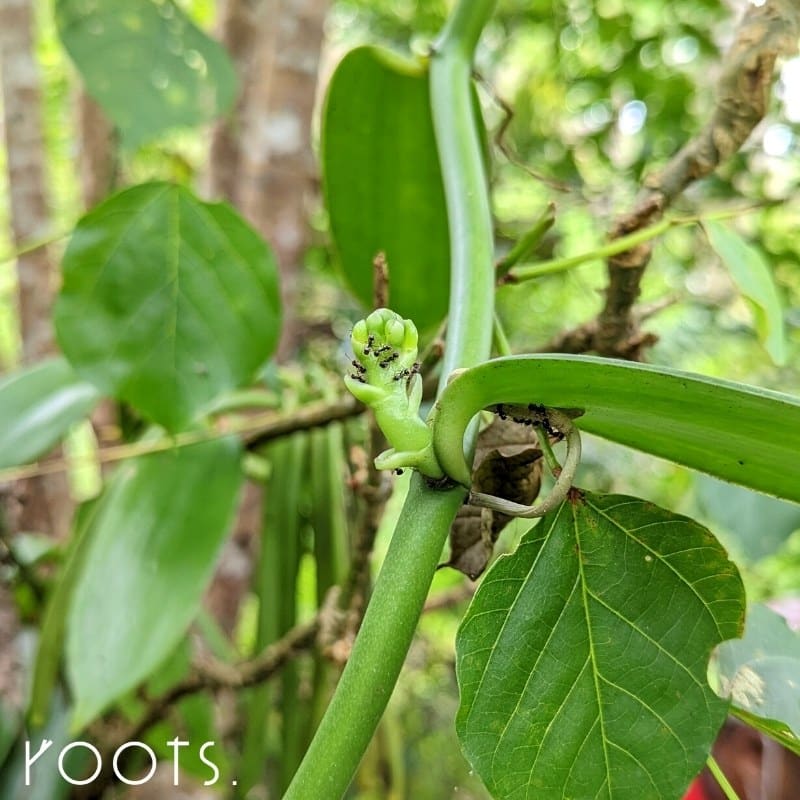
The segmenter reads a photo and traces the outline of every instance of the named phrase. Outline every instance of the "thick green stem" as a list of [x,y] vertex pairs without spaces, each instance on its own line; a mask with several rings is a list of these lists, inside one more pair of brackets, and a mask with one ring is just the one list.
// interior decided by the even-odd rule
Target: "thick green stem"
[[[284,800],[334,799],[343,797],[392,693],[411,641],[453,518],[466,497],[464,488],[445,490],[431,488],[418,473],[412,479],[410,490],[349,660],[330,705]],[[443,387],[450,370],[479,364],[490,356],[494,296],[493,242],[487,183],[470,88],[472,54],[482,29],[494,8],[496,0],[460,0],[435,50],[431,64],[432,110],[447,199],[451,245],[451,290],[447,343],[443,361]]]
[[430,72],[433,119],[447,202],[451,256],[451,280],[447,340],[442,367],[441,389],[454,369],[471,366],[486,359],[490,352],[493,317],[494,271],[492,267],[494,246],[487,177],[482,153],[470,80],[472,55],[481,31],[496,5],[494,0],[461,0],[435,46]]
[[428,487],[419,475],[415,475],[354,647],[335,693],[302,764],[285,796],[286,800],[335,799],[343,796],[369,743],[391,695],[416,627],[419,615],[441,554],[443,538],[464,498],[463,490],[438,491]]

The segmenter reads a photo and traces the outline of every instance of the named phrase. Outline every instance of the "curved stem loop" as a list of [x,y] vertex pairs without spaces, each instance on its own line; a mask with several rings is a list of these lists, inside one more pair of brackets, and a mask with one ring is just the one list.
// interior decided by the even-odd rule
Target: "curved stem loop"
[[477,492],[471,492],[468,501],[471,505],[485,507],[513,517],[532,518],[540,517],[557,507],[566,499],[573,483],[580,460],[581,450],[580,434],[567,415],[555,409],[547,409],[547,416],[557,429],[564,434],[567,444],[567,452],[564,464],[551,491],[542,502],[530,506],[521,504],[488,494]]

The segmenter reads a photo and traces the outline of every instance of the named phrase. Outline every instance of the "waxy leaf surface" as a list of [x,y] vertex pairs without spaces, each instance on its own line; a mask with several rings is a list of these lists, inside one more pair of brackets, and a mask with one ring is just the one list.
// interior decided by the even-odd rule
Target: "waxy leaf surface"
[[423,65],[373,47],[360,47],[348,53],[337,67],[329,87],[322,118],[322,161],[325,197],[334,241],[346,282],[365,307],[373,308],[373,260],[378,252],[385,252],[389,266],[389,301],[392,308],[404,317],[412,316],[421,330],[436,324],[446,315],[449,292],[449,240],[447,214],[431,113],[427,71]]
[[788,627],[783,617],[766,607],[756,604],[748,610],[745,632],[743,639],[723,643],[716,651],[716,665],[720,681],[719,694],[732,702],[735,713],[752,726],[781,742],[785,746],[800,755],[800,696],[797,691],[800,680],[800,635]]
[[79,221],[63,259],[64,282],[55,308],[57,334],[64,353],[80,375],[107,393],[129,402],[154,421],[173,431],[184,428],[218,397],[249,382],[275,348],[280,322],[276,267],[267,245],[229,205],[201,203],[186,188],[164,183],[152,183],[135,186],[107,200]]
[[462,697],[456,725],[466,756],[497,799],[579,798],[601,800],[676,800],[700,769],[729,708],[710,688],[705,677],[710,652],[716,644],[741,632],[745,596],[738,572],[712,534],[697,523],[632,497],[585,494],[572,499],[547,516],[524,537],[515,554],[499,558],[487,574],[464,619],[457,638],[457,671]]
[[87,89],[117,127],[126,146],[134,147],[176,126],[189,126],[209,121],[231,107],[237,95],[237,79],[234,67],[225,49],[200,30],[173,0],[57,0],[55,17],[60,38],[81,74]]
[[760,340],[776,365],[786,364],[788,354],[782,302],[770,267],[761,252],[745,240],[729,226],[717,221],[707,221],[702,224],[712,246],[726,266],[737,287],[750,304],[754,315],[755,328]]
[[573,421],[583,430],[765,493],[800,502],[800,484],[795,467],[800,446],[800,399],[789,395],[663,367],[587,356],[525,355],[491,360],[454,376],[436,403],[433,442],[437,458],[445,473],[467,486],[470,472],[458,445],[471,418],[481,409],[501,403],[525,404],[534,403],[556,408],[578,409],[584,413]]
[[29,462],[46,453],[64,437],[71,426],[88,416],[101,396],[95,386],[79,378],[64,358],[54,358],[11,373],[0,379],[0,469]]
[[77,729],[88,723],[115,700],[144,680],[173,650],[194,617],[232,519],[242,478],[239,443],[234,439],[219,439],[162,453],[143,456],[121,465],[84,537],[88,537],[88,547],[67,616],[67,671],[75,703],[73,723]]

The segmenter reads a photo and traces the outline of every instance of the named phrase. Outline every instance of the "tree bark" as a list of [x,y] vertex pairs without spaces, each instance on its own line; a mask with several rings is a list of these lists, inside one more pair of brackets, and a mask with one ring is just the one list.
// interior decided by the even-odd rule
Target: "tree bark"
[[116,137],[113,127],[99,106],[82,88],[77,96],[78,152],[78,165],[82,197],[85,208],[90,209],[106,197],[112,191],[115,182],[117,166],[116,159]]
[[[235,205],[272,246],[280,272],[284,324],[278,349],[278,360],[288,360],[299,344],[296,303],[301,257],[309,242],[306,198],[315,185],[315,169],[310,134],[323,32],[323,22],[329,6],[328,0],[223,0],[218,34],[236,64],[242,88],[237,106],[229,118],[217,124],[212,135],[207,190],[212,197],[224,198]],[[227,632],[233,629],[241,600],[250,583],[253,545],[262,527],[260,488],[248,484],[233,536],[223,552],[215,578],[206,596],[206,605]]]
[[[1,0],[0,5],[0,59],[12,237],[18,249],[45,238],[52,230],[47,198],[44,143],[41,115],[40,77],[33,46],[33,12],[30,0]],[[18,257],[17,264],[19,312],[23,363],[31,363],[53,353],[55,348],[51,317],[54,286],[52,264],[47,247],[43,246]],[[6,508],[6,524],[11,531],[34,530],[62,536],[67,532],[70,506],[65,476],[51,476],[18,483]]]
[[289,358],[298,344],[296,303],[301,258],[310,240],[307,219],[307,196],[314,186],[316,171],[311,146],[311,125],[323,33],[323,24],[329,5],[329,0],[227,0],[223,12],[222,35],[238,66],[242,84],[241,100],[232,118],[216,128],[211,146],[210,193],[230,199],[272,246],[280,269],[284,324],[278,352],[279,361]]

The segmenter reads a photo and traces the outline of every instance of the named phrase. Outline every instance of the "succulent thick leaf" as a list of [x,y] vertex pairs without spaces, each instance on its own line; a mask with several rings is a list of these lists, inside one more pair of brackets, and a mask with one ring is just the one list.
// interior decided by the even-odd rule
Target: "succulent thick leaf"
[[275,349],[280,321],[276,269],[272,256],[261,238],[228,205],[201,203],[187,189],[164,183],[141,184],[114,196],[83,217],[72,236],[63,261],[64,282],[54,312],[60,346],[78,373],[105,392],[126,400],[156,422],[173,431],[183,428],[219,396],[248,382]]
[[110,484],[110,492],[85,534],[90,542],[67,616],[67,669],[75,704],[73,725],[80,729],[119,697],[143,681],[171,653],[196,613],[233,515],[242,478],[239,464],[240,447],[236,439],[215,440],[173,451],[144,456],[122,465]]
[[457,672],[462,695],[456,727],[466,755],[496,799],[579,798],[583,800],[676,800],[702,766],[729,707],[707,686],[706,673],[710,650],[721,641],[740,634],[744,609],[744,591],[736,569],[711,533],[693,521],[631,497],[586,494],[573,497],[526,534],[514,555],[501,557],[488,572],[469,609],[457,637]]
[[722,643],[715,653],[720,695],[732,702],[735,712],[745,721],[800,754],[800,696],[798,692],[798,680],[800,676],[800,635],[790,629],[782,617],[764,606],[756,604],[749,609],[743,639]]
[[727,267],[736,285],[753,309],[756,330],[761,341],[775,364],[784,365],[788,356],[782,302],[770,268],[761,252],[746,241],[727,225],[714,221],[705,221],[703,225],[712,246]]
[[14,372],[0,379],[0,469],[32,461],[49,451],[65,436],[71,426],[88,416],[101,396],[95,386],[79,378],[69,364],[62,358],[54,358]]
[[447,214],[431,114],[427,71],[423,65],[373,47],[360,47],[348,53],[335,70],[329,87],[322,120],[322,163],[325,195],[332,233],[346,282],[366,307],[373,307],[373,259],[380,250],[388,256],[390,305],[403,316],[412,316],[420,329],[430,327],[446,315],[449,292],[449,240]]
[[800,485],[796,471],[797,454],[800,450],[800,399],[788,395],[663,367],[584,356],[526,355],[492,360],[454,376],[436,404],[432,444],[443,471],[465,485],[469,484],[469,470],[458,445],[470,420],[478,410],[501,403],[536,403],[555,408],[580,409],[584,413],[573,422],[583,430],[765,493],[800,502]]
[[209,121],[229,108],[235,100],[238,88],[235,70],[225,49],[198,29],[173,0],[56,0],[56,21],[61,40],[81,74],[89,93],[97,100],[120,131],[124,145],[134,147],[173,127],[194,125]]

